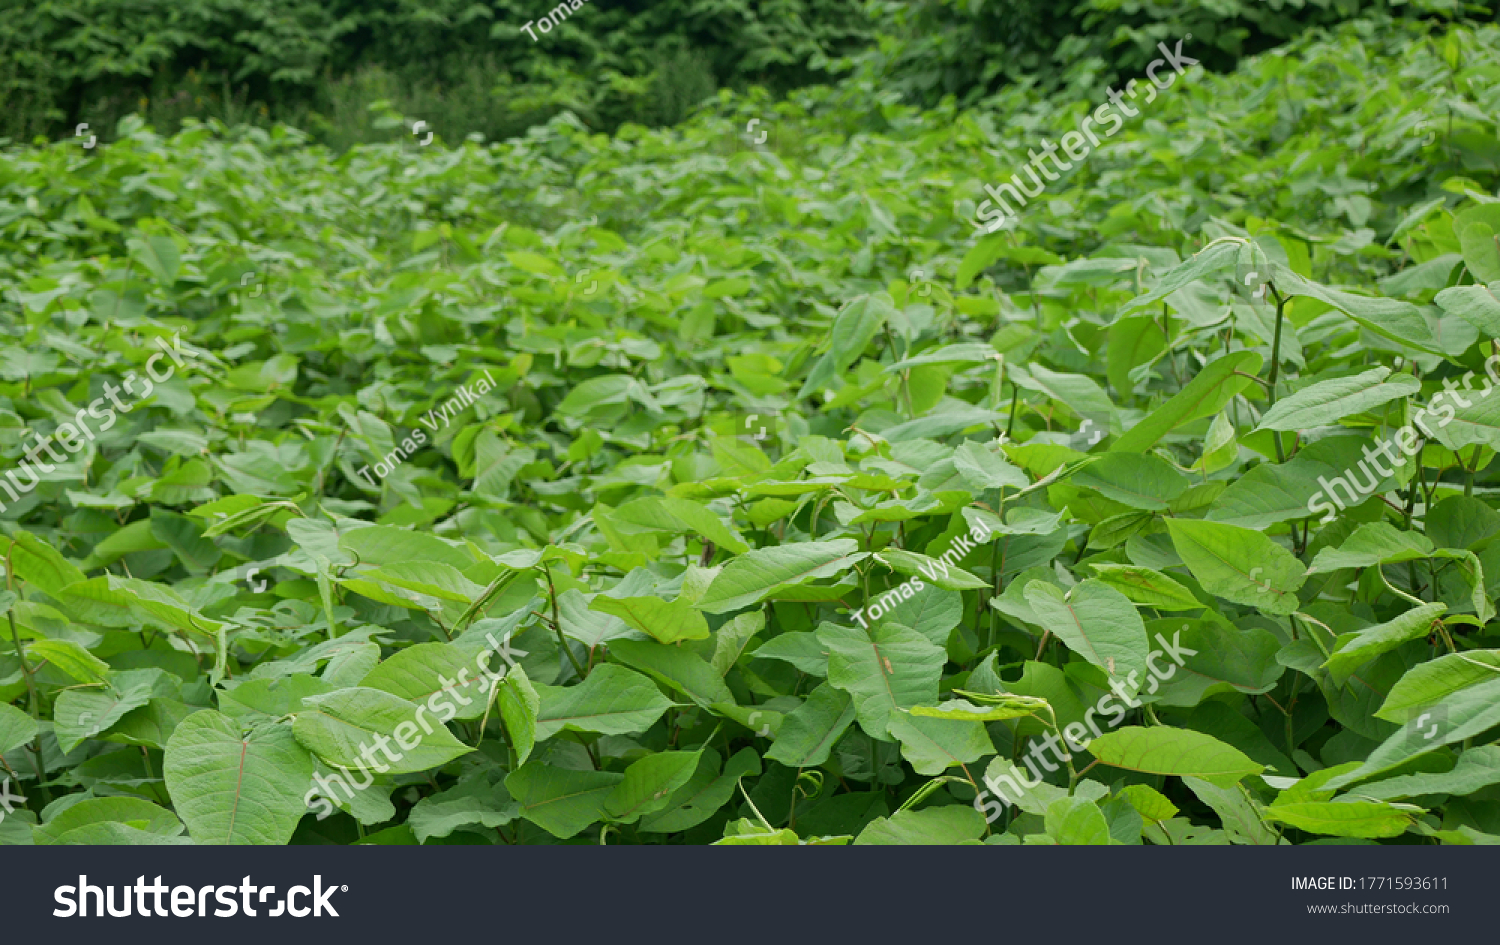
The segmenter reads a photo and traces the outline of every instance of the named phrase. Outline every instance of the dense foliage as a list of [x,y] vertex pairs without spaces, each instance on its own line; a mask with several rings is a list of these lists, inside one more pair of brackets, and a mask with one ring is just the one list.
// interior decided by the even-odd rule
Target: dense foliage
[[1224,0],[1079,0],[1073,4],[1027,0],[924,0],[914,3],[886,0],[876,6],[885,32],[902,38],[860,58],[860,66],[878,75],[883,83],[913,100],[935,104],[941,95],[952,94],[969,104],[1007,83],[1088,86],[1104,79],[1138,76],[1158,54],[1156,45],[1188,39],[1206,69],[1229,70],[1242,56],[1268,49],[1315,27],[1330,27],[1357,15],[1392,15],[1421,17],[1470,16],[1494,21],[1500,2],[1455,3],[1450,0]]
[[440,0],[253,0],[239,4],[213,0],[0,0],[8,28],[0,39],[0,96],[13,106],[0,123],[0,134],[24,136],[86,121],[110,133],[120,115],[142,108],[157,122],[212,116],[230,123],[274,117],[314,128],[339,145],[350,135],[368,135],[364,107],[385,98],[425,118],[456,141],[472,130],[496,138],[522,133],[528,125],[568,108],[598,126],[674,122],[718,86],[756,83],[775,89],[798,86],[822,74],[819,60],[851,51],[868,41],[869,23],[860,5],[836,0],[591,0],[544,34],[522,31],[556,7],[556,2]]
[[[700,843],[1468,843],[1500,841],[1500,651],[1493,600],[1500,587],[1500,399],[1440,402],[1482,384],[1499,327],[1500,29],[1367,19],[1243,62],[1227,76],[1192,68],[999,233],[977,234],[970,222],[984,192],[1100,103],[1010,86],[981,111],[905,106],[867,76],[781,102],[733,95],[674,129],[594,134],[566,115],[505,144],[363,145],[337,157],[296,131],[205,124],[165,138],[131,118],[111,145],[73,142],[0,151],[0,526],[5,530],[0,663],[0,773],[26,802],[0,820],[1,843]],[[1396,439],[1388,468],[1367,450]]]
[[384,102],[421,119],[452,143],[475,131],[497,141],[568,110],[599,131],[625,123],[675,124],[718,88],[766,87],[775,95],[852,70],[877,77],[886,90],[932,107],[947,93],[970,105],[1010,82],[1073,85],[1076,95],[1108,78],[1137,75],[1154,56],[1155,43],[1191,37],[1207,69],[1231,69],[1239,57],[1360,13],[1494,18],[1500,0],[1248,0],[1123,2],[1119,0],[864,0],[590,0],[542,34],[534,24],[557,5],[526,0],[246,0],[0,0],[6,27],[0,39],[0,137],[59,136],[86,122],[93,133],[110,139],[120,116],[139,111],[163,131],[188,118],[301,126],[336,148],[389,137],[369,121]]

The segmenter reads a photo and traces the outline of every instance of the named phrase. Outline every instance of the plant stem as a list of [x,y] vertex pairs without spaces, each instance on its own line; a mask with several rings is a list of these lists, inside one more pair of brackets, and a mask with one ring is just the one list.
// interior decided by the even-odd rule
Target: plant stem
[[473,618],[497,592],[517,576],[520,571],[506,571],[494,580],[470,606],[454,624],[454,633],[460,633]]
[[[34,679],[34,673],[27,660],[20,642],[13,611],[8,608],[6,614],[15,651],[20,662],[27,686],[31,715],[35,721],[40,722],[40,697]],[[32,760],[40,788],[45,779],[42,763],[40,733],[32,744],[33,754]],[[13,539],[7,552],[5,565],[7,590],[14,593],[14,576],[11,559],[15,544]],[[50,793],[42,787],[44,798],[50,804]]]
[[1176,362],[1172,342],[1168,304],[1163,300],[1162,307],[1162,316],[1166,350],[1166,356],[1179,389],[1184,385]]
[[553,616],[552,624],[560,645],[581,681],[588,676],[585,668],[580,664],[568,645],[561,628],[559,609],[555,587],[548,565],[545,561],[541,563],[547,580]]
[[[1279,374],[1279,354],[1283,328],[1285,299],[1269,282],[1268,287],[1276,300],[1277,308],[1268,390],[1269,406],[1274,408],[1276,401],[1276,391]],[[1273,432],[1278,463],[1284,463],[1285,459],[1280,430]]]

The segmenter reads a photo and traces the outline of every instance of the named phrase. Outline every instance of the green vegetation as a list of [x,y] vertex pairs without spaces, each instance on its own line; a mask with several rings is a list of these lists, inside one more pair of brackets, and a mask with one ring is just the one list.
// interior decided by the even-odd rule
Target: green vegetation
[[[999,233],[977,235],[970,222],[986,193],[1106,99],[1011,83],[971,110],[949,95],[925,108],[891,93],[871,58],[836,85],[721,95],[677,126],[597,132],[567,113],[504,143],[399,140],[334,151],[289,127],[195,121],[168,137],[127,116],[113,141],[87,150],[76,140],[0,151],[0,561],[0,771],[27,800],[0,822],[0,843],[1468,843],[1500,841],[1500,652],[1494,598],[1500,587],[1500,400],[1477,395],[1500,335],[1500,28],[1375,15],[1303,35],[1220,74],[1193,67]],[[1366,458],[1409,426],[1424,445]]]
[[175,131],[184,118],[272,126],[280,121],[306,130],[336,149],[393,137],[390,122],[371,124],[390,108],[423,120],[449,143],[476,132],[495,142],[568,110],[593,129],[611,131],[626,123],[674,125],[719,88],[763,87],[777,95],[854,71],[930,108],[948,93],[971,105],[1011,81],[1098,91],[1104,78],[1140,75],[1158,41],[1189,36],[1209,69],[1231,69],[1239,57],[1363,12],[1437,18],[1465,13],[1494,19],[1500,3],[1453,0],[1220,0],[1210,5],[1191,0],[1082,0],[1071,7],[1046,0],[655,0],[590,0],[546,33],[522,30],[557,7],[551,0],[248,0],[234,4],[205,0],[0,0],[7,28],[0,39],[0,135],[24,142],[37,135],[66,136],[81,122],[108,141],[121,117],[137,112],[160,131]]

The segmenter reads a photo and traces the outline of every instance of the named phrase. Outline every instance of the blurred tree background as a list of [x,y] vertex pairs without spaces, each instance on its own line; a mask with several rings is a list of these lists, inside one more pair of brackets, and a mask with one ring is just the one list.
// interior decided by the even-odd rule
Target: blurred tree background
[[546,0],[2,0],[0,44],[0,138],[67,135],[79,121],[107,138],[119,118],[134,111],[165,132],[189,118],[216,118],[229,124],[285,122],[303,128],[336,149],[399,133],[391,115],[419,116],[450,142],[476,131],[490,141],[513,136],[566,110],[592,129],[610,132],[626,122],[655,126],[675,124],[720,88],[765,87],[773,96],[850,73],[912,104],[931,107],[949,94],[970,105],[1010,83],[1086,88],[1143,70],[1159,40],[1173,44],[1191,33],[1187,50],[1211,69],[1228,69],[1239,59],[1309,30],[1366,14],[1494,20],[1500,0],[1082,0],[591,0],[535,42],[520,27],[547,14]]

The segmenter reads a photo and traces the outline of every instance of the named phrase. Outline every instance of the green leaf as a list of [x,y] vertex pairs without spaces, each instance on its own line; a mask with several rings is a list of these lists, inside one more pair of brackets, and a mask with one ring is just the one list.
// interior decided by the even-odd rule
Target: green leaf
[[143,624],[192,633],[214,635],[227,628],[227,623],[205,617],[169,587],[151,582],[107,574],[102,576],[69,585],[54,595],[61,605],[84,621],[112,627],[129,627]]
[[[1284,521],[1306,518],[1323,512],[1336,513],[1336,509],[1324,491],[1324,481],[1340,477],[1364,459],[1361,448],[1370,445],[1365,436],[1328,436],[1301,449],[1285,464],[1262,463],[1229,485],[1213,504],[1208,513],[1209,520],[1260,530]],[[1388,477],[1375,484],[1382,491],[1394,486],[1394,479]]]
[[782,660],[795,666],[799,671],[821,677],[827,677],[827,652],[814,633],[808,631],[782,633],[758,647],[752,655],[756,659]]
[[[949,563],[920,554],[895,548],[889,548],[873,555],[874,559],[888,566],[898,573],[921,577],[938,588],[953,591],[971,590],[990,587],[989,583]],[[903,596],[902,600],[910,599]]]
[[705,639],[709,637],[709,628],[703,615],[691,605],[682,601],[668,601],[651,596],[614,598],[600,593],[589,604],[590,609],[620,617],[629,627],[643,632],[662,643],[674,643],[684,640]]
[[669,798],[667,805],[658,812],[644,816],[637,827],[643,832],[674,833],[687,830],[711,818],[729,801],[742,778],[761,775],[761,764],[753,749],[745,748],[736,753],[725,766],[722,775],[718,769],[718,755],[710,749],[705,750],[693,777]]
[[1193,596],[1189,590],[1170,576],[1149,568],[1103,562],[1091,564],[1100,582],[1120,592],[1133,603],[1161,610],[1202,610],[1206,605]]
[[54,733],[62,750],[70,753],[84,741],[106,732],[128,712],[146,704],[153,696],[174,697],[178,695],[176,685],[167,683],[166,674],[160,669],[129,670],[115,674],[103,690],[69,689],[59,694],[54,707]]
[[1012,238],[1010,234],[1002,233],[993,233],[982,237],[967,251],[960,263],[955,277],[954,288],[961,293],[972,284],[976,277],[1002,257]]
[[502,500],[509,494],[511,482],[517,473],[536,458],[535,450],[527,448],[512,448],[490,431],[482,431],[475,440],[475,466],[472,489],[474,493]]
[[1070,479],[1074,485],[1095,490],[1110,499],[1136,509],[1163,511],[1189,487],[1189,481],[1166,462],[1154,456],[1129,453],[1107,453],[1074,474]]
[[1095,803],[1078,797],[1064,797],[1049,805],[1044,820],[1044,830],[1054,843],[1062,845],[1108,845],[1112,842],[1108,824],[1103,813]]
[[1160,821],[1168,820],[1178,812],[1178,808],[1163,795],[1148,785],[1136,784],[1126,786],[1118,791],[1117,795],[1127,801],[1145,820]]
[[[1490,399],[1488,395],[1494,391],[1492,386],[1477,391],[1469,390],[1474,399],[1465,398],[1468,405],[1456,400],[1462,393],[1456,391],[1448,396],[1454,403],[1445,403],[1438,409],[1436,394],[1430,404],[1435,410],[1421,409],[1413,419],[1413,424],[1419,427],[1424,424],[1432,429],[1433,439],[1456,451],[1475,444],[1495,449],[1500,446],[1500,398]],[[1435,415],[1442,417],[1434,425],[1431,418]],[[1445,415],[1452,410],[1452,417]]]
[[6,551],[10,567],[18,577],[55,598],[64,587],[85,580],[85,574],[65,559],[58,551],[25,531],[16,531]]
[[1121,308],[1117,317],[1124,317],[1151,306],[1180,289],[1204,277],[1233,266],[1238,258],[1243,241],[1226,240],[1213,243],[1195,255],[1163,273],[1156,285],[1151,291],[1134,299]]
[[569,839],[605,816],[604,802],[624,779],[623,775],[614,772],[569,769],[549,766],[538,761],[531,761],[506,777],[504,784],[519,806],[520,815],[560,839]]
[[314,769],[311,755],[299,745],[288,725],[271,724],[244,731],[238,722],[211,709],[191,714],[178,725],[166,747],[163,773],[172,801],[193,839],[200,844],[242,844],[285,845],[308,807],[304,797],[311,788]]
[[614,659],[647,674],[659,682],[681,693],[699,705],[704,707],[735,703],[734,696],[717,671],[701,657],[685,648],[646,641],[621,640],[611,643],[610,652]]
[[974,441],[968,441],[958,446],[953,455],[954,467],[968,485],[977,493],[987,489],[1011,488],[1024,489],[1031,485],[1031,481],[1024,472],[1007,461],[1002,454]]
[[723,613],[744,608],[772,596],[779,589],[842,573],[868,554],[858,551],[858,543],[850,538],[827,541],[810,541],[752,550],[729,561],[718,574],[696,606],[709,613]]
[[443,600],[467,605],[478,599],[485,589],[464,577],[456,568],[443,563],[427,561],[388,564],[382,567],[356,572],[362,577]]
[[[717,841],[712,845],[736,845],[757,846],[798,845],[802,842],[796,833],[788,829],[773,830],[769,832],[761,832],[762,826],[747,819],[743,819],[736,824],[748,828],[756,828],[743,833],[731,835]],[[737,825],[733,823],[725,827],[727,831]]]
[[856,714],[853,701],[848,693],[825,682],[814,688],[802,705],[785,716],[772,746],[766,753],[767,758],[793,768],[807,768],[818,767],[826,762],[832,749],[854,721]]
[[581,684],[565,688],[540,685],[535,687],[541,700],[536,725],[536,741],[544,741],[562,730],[618,735],[640,732],[651,726],[672,704],[650,679],[628,669],[610,663],[595,667]]
[[334,688],[325,681],[306,673],[295,673],[287,676],[246,680],[232,689],[222,690],[218,693],[219,710],[226,715],[249,722],[254,720],[252,716],[260,716],[261,720],[276,719],[301,709],[303,698],[328,692]]
[[33,666],[45,660],[73,679],[83,683],[105,683],[110,671],[109,665],[73,641],[67,640],[36,640],[25,648]]
[[1403,372],[1392,377],[1389,368],[1380,367],[1349,377],[1332,379],[1312,384],[1279,401],[1264,414],[1257,429],[1282,431],[1305,430],[1328,424],[1399,398],[1412,395],[1422,390],[1420,379]]
[[479,559],[464,549],[435,536],[392,526],[376,525],[351,530],[337,537],[338,547],[356,556],[361,565],[380,567],[425,562],[444,564],[461,571],[473,566]]
[[557,595],[558,616],[564,636],[592,647],[617,639],[630,636],[634,633],[621,619],[590,608],[589,598],[576,588],[571,588]]
[[1356,838],[1390,838],[1404,833],[1413,823],[1411,812],[1394,807],[1387,803],[1352,799],[1333,800],[1272,805],[1264,811],[1264,816],[1308,832],[1333,836]]
[[813,367],[796,396],[800,400],[820,390],[835,376],[843,373],[860,357],[879,331],[895,313],[893,299],[884,292],[857,296],[839,312],[829,333],[830,348]]
[[1345,676],[1360,665],[1408,641],[1426,636],[1432,630],[1432,626],[1447,609],[1444,603],[1429,603],[1414,608],[1389,621],[1350,634],[1342,634],[1337,638],[1331,656],[1323,665],[1338,677]]
[[1205,804],[1218,815],[1226,833],[1232,842],[1253,845],[1274,846],[1278,844],[1278,836],[1266,826],[1257,808],[1237,786],[1225,788],[1195,777],[1184,777],[1184,784]]
[[1415,710],[1441,701],[1459,691],[1482,682],[1500,679],[1500,650],[1490,649],[1447,654],[1417,665],[1408,670],[1390,690],[1375,717],[1399,724],[1407,720]]
[[1363,784],[1356,791],[1362,797],[1389,800],[1425,795],[1445,794],[1459,796],[1466,795],[1500,782],[1500,746],[1484,745],[1464,751],[1451,771],[1440,773],[1416,773]]
[[969,805],[955,805],[900,811],[888,818],[878,818],[865,827],[855,839],[855,845],[954,845],[976,840],[984,834],[985,819]]
[[942,668],[946,662],[946,653],[920,634],[898,625],[882,624],[868,630],[824,622],[817,630],[818,639],[830,650],[828,683],[851,694],[861,729],[878,741],[889,741],[888,724],[898,709],[936,701]]
[[1003,357],[989,344],[972,342],[944,345],[923,351],[919,354],[896,361],[885,367],[884,373],[895,373],[915,367],[938,364],[975,364],[1000,361]]
[[1395,563],[1428,557],[1433,553],[1433,543],[1424,536],[1413,532],[1401,532],[1387,522],[1373,522],[1358,526],[1337,548],[1325,547],[1314,558],[1310,571],[1331,571],[1346,568],[1364,568],[1386,563]]
[[1290,614],[1300,607],[1296,594],[1306,579],[1306,568],[1292,554],[1259,532],[1237,526],[1205,521],[1172,518],[1166,522],[1174,547],[1194,577],[1208,592],[1236,603],[1254,606],[1270,614]]
[[437,768],[474,749],[458,741],[425,704],[419,705],[378,689],[350,687],[307,698],[292,727],[298,742],[330,765],[385,774],[415,773]]
[[741,535],[706,506],[681,497],[667,496],[659,500],[666,512],[709,541],[733,554],[742,554],[750,548]]
[[1442,289],[1435,297],[1434,301],[1444,312],[1459,317],[1488,337],[1500,337],[1500,279],[1486,280],[1492,284],[1457,286]]
[[176,837],[184,831],[184,825],[174,813],[144,799],[128,797],[101,797],[84,799],[62,810],[43,824],[32,828],[32,834],[37,845],[51,845],[68,843],[91,842],[81,838],[78,832],[91,826],[132,823],[144,832],[164,838]]
[[[443,699],[454,707],[456,718],[473,719],[483,716],[492,683],[482,676],[475,660],[458,647],[448,643],[420,643],[398,651],[378,664],[359,680],[358,687],[382,691],[414,704],[426,703],[439,693],[448,693]],[[491,658],[485,668],[494,671],[500,669],[499,660]]]
[[629,765],[624,772],[624,778],[604,799],[604,810],[611,820],[623,823],[633,823],[642,816],[665,808],[670,802],[672,794],[689,780],[698,764],[701,752],[675,751],[663,751],[648,755]]
[[[1030,764],[1023,768],[1018,766],[1007,757],[1001,756],[991,760],[984,775],[983,781],[987,788],[1007,804],[1013,804],[1022,811],[1044,817],[1052,803],[1069,796],[1068,789],[1047,783],[1038,776],[1025,773]],[[1074,795],[1082,800],[1095,801],[1108,795],[1108,788],[1096,781],[1084,779],[1077,784]]]
[[1122,393],[1132,391],[1135,386],[1130,380],[1131,370],[1154,359],[1165,349],[1166,341],[1161,324],[1156,319],[1145,316],[1118,317],[1109,330],[1106,355],[1107,377],[1114,390]]
[[901,743],[903,756],[919,775],[935,776],[953,767],[977,761],[996,752],[981,721],[952,721],[948,719],[917,716],[899,712],[892,715],[887,730]]
[[426,843],[429,839],[447,837],[461,827],[495,828],[510,823],[518,816],[518,807],[502,784],[491,785],[483,777],[475,777],[462,782],[444,791],[424,797],[413,806],[408,816],[407,823],[419,843]]
[[1172,431],[1187,423],[1217,414],[1236,395],[1252,382],[1251,377],[1258,375],[1262,362],[1261,355],[1251,351],[1237,351],[1214,360],[1201,370],[1176,394],[1117,439],[1110,448],[1112,452],[1143,453]]
[[1273,284],[1284,295],[1314,298],[1346,313],[1361,326],[1399,344],[1434,355],[1444,354],[1418,308],[1410,303],[1389,299],[1359,295],[1314,283],[1283,267],[1277,266]]
[[1195,731],[1165,727],[1146,728],[1127,726],[1099,736],[1088,743],[1088,751],[1103,764],[1138,772],[1181,777],[1193,776],[1222,787],[1230,785],[1247,775],[1257,774],[1265,769],[1237,749],[1207,735]]
[[540,705],[540,697],[531,683],[523,667],[518,665],[508,671],[498,690],[498,703],[505,730],[512,748],[517,752],[517,764],[525,764],[536,742],[536,734]]
[[24,712],[12,706],[0,702],[0,755],[6,754],[32,741],[37,736],[39,729],[37,722]]
[[[952,630],[960,624],[963,614],[962,595],[958,592],[939,589],[930,589],[900,600],[888,611],[881,614],[876,620],[882,623],[890,623],[908,627],[923,635],[936,645],[944,647]],[[772,642],[782,637],[775,637]]]
[[1119,680],[1138,674],[1143,680],[1148,672],[1149,643],[1144,624],[1134,604],[1120,592],[1097,580],[1091,579],[1082,582],[1065,594],[1060,588],[1042,581],[1030,581],[1025,588],[1025,595],[1043,628],[1061,640],[1073,651]]
[[765,614],[761,612],[747,612],[739,615],[719,627],[715,634],[715,648],[711,663],[712,667],[721,677],[726,675],[738,661],[748,643],[766,626]]
[[1483,283],[1500,282],[1500,242],[1496,235],[1496,228],[1487,222],[1476,220],[1459,228],[1457,219],[1455,229],[1459,234],[1465,263],[1477,282]]
[[1361,767],[1328,782],[1327,788],[1340,788],[1391,769],[1409,760],[1452,743],[1476,736],[1500,723],[1500,679],[1494,679],[1460,690],[1419,712],[1413,712],[1407,722],[1370,753]]
[[181,264],[181,256],[175,241],[165,235],[152,235],[144,238],[132,237],[127,241],[132,256],[144,265],[162,286],[169,288],[176,283]]

